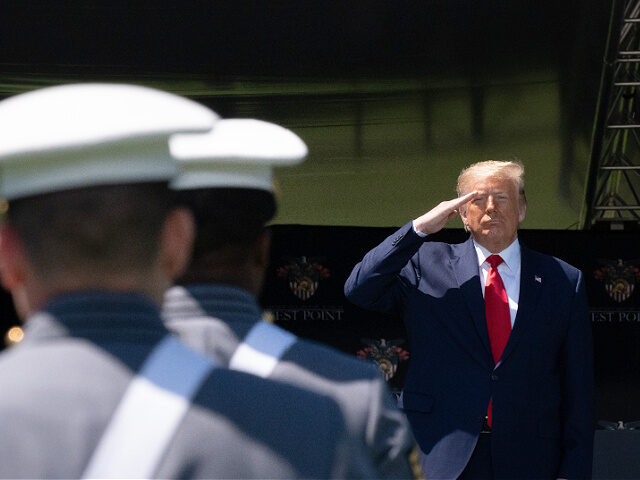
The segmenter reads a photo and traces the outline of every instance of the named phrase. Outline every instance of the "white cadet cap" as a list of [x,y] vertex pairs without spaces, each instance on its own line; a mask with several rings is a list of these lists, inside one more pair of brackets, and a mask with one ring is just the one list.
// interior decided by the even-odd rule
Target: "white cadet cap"
[[68,189],[107,184],[166,181],[175,176],[177,167],[168,150],[168,139],[173,133],[204,132],[210,131],[218,118],[214,112],[202,105],[180,96],[146,87],[120,84],[87,83],[49,87],[14,96],[0,102],[0,194],[8,200]]
[[299,164],[307,157],[308,150],[304,142],[293,132],[276,124],[254,119],[224,119],[218,121],[212,131],[206,134],[174,135],[169,141],[171,153],[179,163],[179,173],[170,185],[173,190],[185,190],[207,188],[246,188],[273,191],[273,167]]

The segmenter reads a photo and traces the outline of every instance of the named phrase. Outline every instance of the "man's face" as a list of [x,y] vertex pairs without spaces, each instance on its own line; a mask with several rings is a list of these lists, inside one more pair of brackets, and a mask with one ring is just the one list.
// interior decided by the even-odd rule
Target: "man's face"
[[471,189],[478,192],[478,196],[467,204],[460,208],[461,217],[471,233],[475,241],[489,250],[493,253],[499,252],[508,246],[516,239],[518,226],[525,216],[526,205],[520,200],[516,185],[511,179],[485,178],[476,182]]

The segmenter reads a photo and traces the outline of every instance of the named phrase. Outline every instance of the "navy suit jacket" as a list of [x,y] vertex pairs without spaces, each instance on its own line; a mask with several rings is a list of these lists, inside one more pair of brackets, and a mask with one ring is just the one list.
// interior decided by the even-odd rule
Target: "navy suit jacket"
[[496,367],[491,353],[476,253],[471,239],[461,244],[426,242],[414,232],[410,222],[368,253],[354,269],[345,285],[345,294],[350,301],[364,308],[397,314],[404,319],[410,345],[411,358],[402,396],[403,406],[424,456],[423,465],[427,478],[455,478],[462,472],[475,446],[490,398],[493,402],[493,432],[491,437],[495,478],[590,478],[593,444],[593,362],[591,330],[583,278],[580,271],[556,258],[538,253],[521,246],[521,284],[518,310],[513,329],[500,361]]

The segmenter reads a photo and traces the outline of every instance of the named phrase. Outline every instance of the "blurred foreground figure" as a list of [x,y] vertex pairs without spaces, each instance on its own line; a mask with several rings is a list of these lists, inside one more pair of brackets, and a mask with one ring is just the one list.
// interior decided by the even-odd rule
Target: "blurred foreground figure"
[[[344,287],[347,298],[359,306],[403,316],[411,346],[411,360],[402,395],[403,405],[423,454],[422,459],[427,478],[496,479],[523,479],[590,478],[593,447],[593,362],[591,329],[583,275],[579,270],[558,259],[526,248],[518,240],[518,226],[525,216],[524,167],[519,162],[491,161],[477,163],[462,171],[458,179],[458,198],[444,202],[406,225],[369,252],[354,269]],[[459,213],[470,238],[459,245],[425,240]]]
[[372,468],[370,478],[407,478],[420,473],[411,469],[410,460],[414,444],[404,415],[398,409],[377,367],[322,345],[299,339],[289,332],[262,320],[262,313],[256,299],[261,290],[265,271],[269,263],[270,235],[265,226],[277,210],[272,181],[273,166],[298,163],[306,157],[307,147],[293,132],[272,123],[248,119],[220,120],[212,133],[201,135],[177,135],[171,138],[171,152],[180,162],[180,172],[171,185],[177,192],[177,205],[188,207],[194,214],[197,230],[193,259],[186,273],[166,295],[163,314],[167,325],[191,346],[212,356],[220,365],[298,386],[307,390],[331,396],[339,404],[350,431],[359,438]]
[[0,355],[0,478],[338,478],[358,473],[351,465],[359,461],[345,432],[340,412],[333,400],[252,376],[215,367],[211,360],[185,347],[165,330],[157,308],[171,279],[183,273],[191,251],[194,228],[190,212],[170,206],[167,180],[175,175],[175,163],[167,151],[170,134],[210,131],[218,117],[205,107],[177,96],[147,88],[124,85],[85,84],[47,88],[0,101],[0,140],[1,192],[10,202],[8,216],[0,229],[0,275],[26,325],[24,341]]

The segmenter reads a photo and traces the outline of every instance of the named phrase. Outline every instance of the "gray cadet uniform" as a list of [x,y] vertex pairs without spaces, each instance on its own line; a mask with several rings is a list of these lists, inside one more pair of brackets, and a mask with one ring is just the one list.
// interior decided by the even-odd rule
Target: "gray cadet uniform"
[[[411,468],[410,456],[415,455],[413,438],[405,416],[398,408],[381,373],[375,366],[317,343],[303,340],[272,324],[260,321],[262,313],[252,292],[236,286],[212,284],[198,284],[172,287],[165,295],[163,317],[170,330],[174,331],[187,343],[201,352],[211,355],[220,365],[299,386],[314,392],[329,395],[339,404],[350,431],[360,439],[376,469],[375,478],[408,478],[420,473]],[[174,190],[185,191],[196,189],[235,188],[272,191],[272,170],[274,165],[292,164],[303,160],[307,152],[306,146],[293,132],[271,123],[248,119],[227,119],[218,121],[216,129],[209,134],[173,136],[170,143],[172,154],[179,160],[180,172],[171,185]]]
[[[347,436],[339,408],[329,398],[239,372],[216,368],[210,358],[192,351],[165,330],[155,303],[136,291],[153,291],[153,299],[161,297],[164,278],[144,286],[137,278],[131,292],[110,289],[97,271],[98,285],[72,287],[63,293],[35,275],[12,275],[12,293],[20,314],[27,317],[24,342],[0,354],[0,478],[317,478],[370,477],[358,445]],[[167,181],[175,175],[176,164],[168,153],[168,137],[176,132],[209,132],[218,117],[208,109],[182,97],[147,88],[127,85],[88,84],[53,87],[19,95],[0,102],[0,193],[11,202],[46,195],[56,196],[79,188]],[[22,253],[24,247],[15,231],[10,210],[9,222],[1,226],[3,262],[7,260],[5,245],[14,245],[21,261],[10,265],[14,272],[23,272],[22,265],[36,265]],[[46,296],[35,296],[19,282],[45,289]],[[6,281],[10,278],[5,265],[0,273]],[[104,197],[115,190],[100,189]],[[154,265],[154,276],[162,270]],[[128,237],[123,231],[122,246]]]
[[[160,319],[156,306],[139,295],[96,292],[83,292],[58,298],[27,321],[25,340],[0,356],[0,421],[0,478],[52,478],[139,477],[139,457],[125,458],[120,465],[108,465],[106,469],[89,469],[88,464],[126,391],[140,373],[153,348],[166,338],[167,332]],[[350,452],[337,441],[342,435],[339,409],[327,399],[250,375],[214,368],[197,391],[166,448],[150,471],[154,478],[339,478],[351,475],[342,469],[355,459],[341,458]],[[144,454],[154,440],[154,430],[140,428],[134,421],[118,442],[126,450],[118,455]],[[175,352],[163,370],[162,380],[169,381],[172,375],[183,375],[184,360]],[[155,406],[149,400],[136,415],[141,415]],[[157,419],[162,420],[167,411],[159,410]]]
[[[381,374],[375,366],[316,343],[300,339],[272,324],[261,321],[261,311],[254,297],[246,291],[236,287],[220,285],[194,285],[185,287],[173,287],[166,293],[163,314],[166,325],[188,344],[197,350],[212,355],[217,364],[256,374],[330,396],[338,403],[346,420],[348,427],[366,446],[376,469],[375,478],[409,478],[414,476],[410,463],[413,441],[403,413],[397,409],[395,403]],[[269,359],[279,357],[276,363]]]

